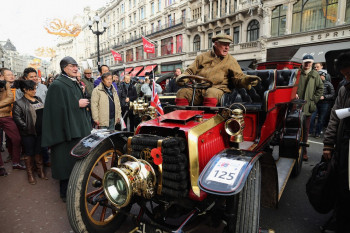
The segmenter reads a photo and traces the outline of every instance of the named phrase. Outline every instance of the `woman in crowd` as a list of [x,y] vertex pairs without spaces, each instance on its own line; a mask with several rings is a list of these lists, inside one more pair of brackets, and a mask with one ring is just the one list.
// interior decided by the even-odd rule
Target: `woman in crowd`
[[43,158],[41,152],[41,142],[42,122],[42,118],[44,105],[40,98],[36,96],[36,83],[31,80],[16,80],[14,84],[15,87],[20,89],[24,93],[23,97],[15,102],[13,108],[13,118],[20,132],[21,137],[24,150],[26,168],[28,176],[28,182],[31,184],[36,184],[36,180],[33,173],[33,161],[35,161],[37,169],[38,176],[43,179],[48,179],[44,172],[43,162]]
[[91,98],[91,105],[92,117],[96,125],[102,128],[106,128],[110,130],[114,130],[116,124],[119,123],[121,116],[121,111],[120,102],[117,91],[112,84],[113,80],[112,75],[109,71],[101,76],[101,83],[93,90]]
[[[323,130],[323,127],[326,116],[328,114],[335,96],[335,91],[333,85],[327,80],[326,79],[327,74],[326,73],[322,71],[318,71],[319,74],[324,86],[323,93],[323,94],[320,98],[319,102],[317,103],[317,107],[316,111],[312,114],[311,119],[310,129],[309,133],[313,135],[315,138],[319,138],[322,130]],[[315,124],[316,118],[317,114],[318,116],[317,124]]]

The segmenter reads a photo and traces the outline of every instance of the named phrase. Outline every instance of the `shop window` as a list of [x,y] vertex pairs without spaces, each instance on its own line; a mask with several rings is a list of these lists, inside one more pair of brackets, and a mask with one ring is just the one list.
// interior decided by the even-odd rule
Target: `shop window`
[[228,29],[224,29],[224,32],[226,35],[230,35],[230,28],[226,28]]
[[259,36],[259,32],[260,28],[259,22],[256,20],[252,20],[248,25],[247,32],[248,38],[247,36],[247,41],[249,42],[258,40]]
[[130,49],[126,51],[126,62],[132,62],[133,60],[133,49]]
[[144,56],[143,50],[143,46],[140,46],[136,48],[136,61],[144,60],[143,59],[143,54]]
[[287,6],[279,5],[272,11],[271,24],[271,36],[278,36],[283,35],[285,34],[286,24],[286,14]]
[[197,35],[194,37],[193,44],[193,51],[200,51],[200,37],[201,36]]
[[292,33],[295,33],[320,29],[335,26],[337,20],[338,0],[325,0],[321,1],[317,0],[301,0],[296,3],[293,6]]
[[171,37],[161,40],[161,55],[164,55],[173,54],[173,37]]
[[147,59],[153,58],[157,57],[158,52],[158,48],[159,47],[155,46],[155,53],[147,53]]
[[176,53],[182,53],[183,43],[183,36],[181,35],[177,35],[176,38]]

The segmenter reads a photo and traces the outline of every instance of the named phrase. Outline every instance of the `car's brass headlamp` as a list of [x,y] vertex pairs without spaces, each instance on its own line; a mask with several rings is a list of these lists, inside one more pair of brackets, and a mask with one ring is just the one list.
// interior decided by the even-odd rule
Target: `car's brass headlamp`
[[230,141],[238,143],[243,142],[243,132],[245,125],[244,119],[243,110],[239,109],[233,109],[232,112],[231,118],[225,122],[225,130],[231,137]]
[[[127,206],[130,202],[131,199],[134,194],[149,199],[155,195],[156,176],[154,170],[150,164],[146,160],[138,159],[129,155],[122,155],[118,160],[118,167],[113,167],[105,173],[103,180],[103,188],[108,200],[113,204],[119,208]],[[121,162],[124,157],[128,161]]]

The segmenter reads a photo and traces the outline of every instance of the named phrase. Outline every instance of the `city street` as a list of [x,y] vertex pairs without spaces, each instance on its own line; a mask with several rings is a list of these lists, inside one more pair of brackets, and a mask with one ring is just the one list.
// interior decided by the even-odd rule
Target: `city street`
[[[66,207],[59,197],[58,185],[58,181],[53,179],[45,180],[37,179],[37,185],[28,185],[26,171],[13,171],[8,162],[6,168],[9,174],[7,177],[0,177],[0,233],[16,233],[21,232],[25,233],[34,232],[57,233],[72,232],[66,213]],[[308,201],[305,191],[305,184],[310,174],[312,167],[319,161],[322,150],[321,139],[309,138],[310,142],[309,155],[310,158],[308,162],[304,162],[302,171],[299,177],[289,180],[284,193],[280,201],[278,209],[270,209],[262,208],[260,224],[263,229],[273,229],[278,233],[316,233],[320,232],[319,227],[328,219],[329,215],[323,215],[319,214],[313,210]],[[200,233],[222,232],[218,229],[214,229],[201,225],[193,232]],[[117,232],[129,232],[133,227],[130,221],[126,221],[125,226]],[[7,156],[7,152],[1,154],[4,160]],[[51,177],[50,168],[46,173]]]

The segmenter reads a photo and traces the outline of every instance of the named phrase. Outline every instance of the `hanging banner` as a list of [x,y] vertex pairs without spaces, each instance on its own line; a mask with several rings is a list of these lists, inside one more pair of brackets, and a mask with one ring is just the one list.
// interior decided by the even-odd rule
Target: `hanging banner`
[[80,34],[81,30],[82,30],[80,25],[71,23],[67,23],[64,19],[63,21],[59,19],[55,19],[47,23],[47,25],[45,26],[44,27],[49,34],[58,35],[58,36],[67,37],[76,37]]
[[122,57],[121,54],[118,53],[111,49],[112,54],[115,61],[122,61]]
[[143,44],[144,52],[149,53],[155,53],[155,46],[154,44],[150,42],[142,36]]

